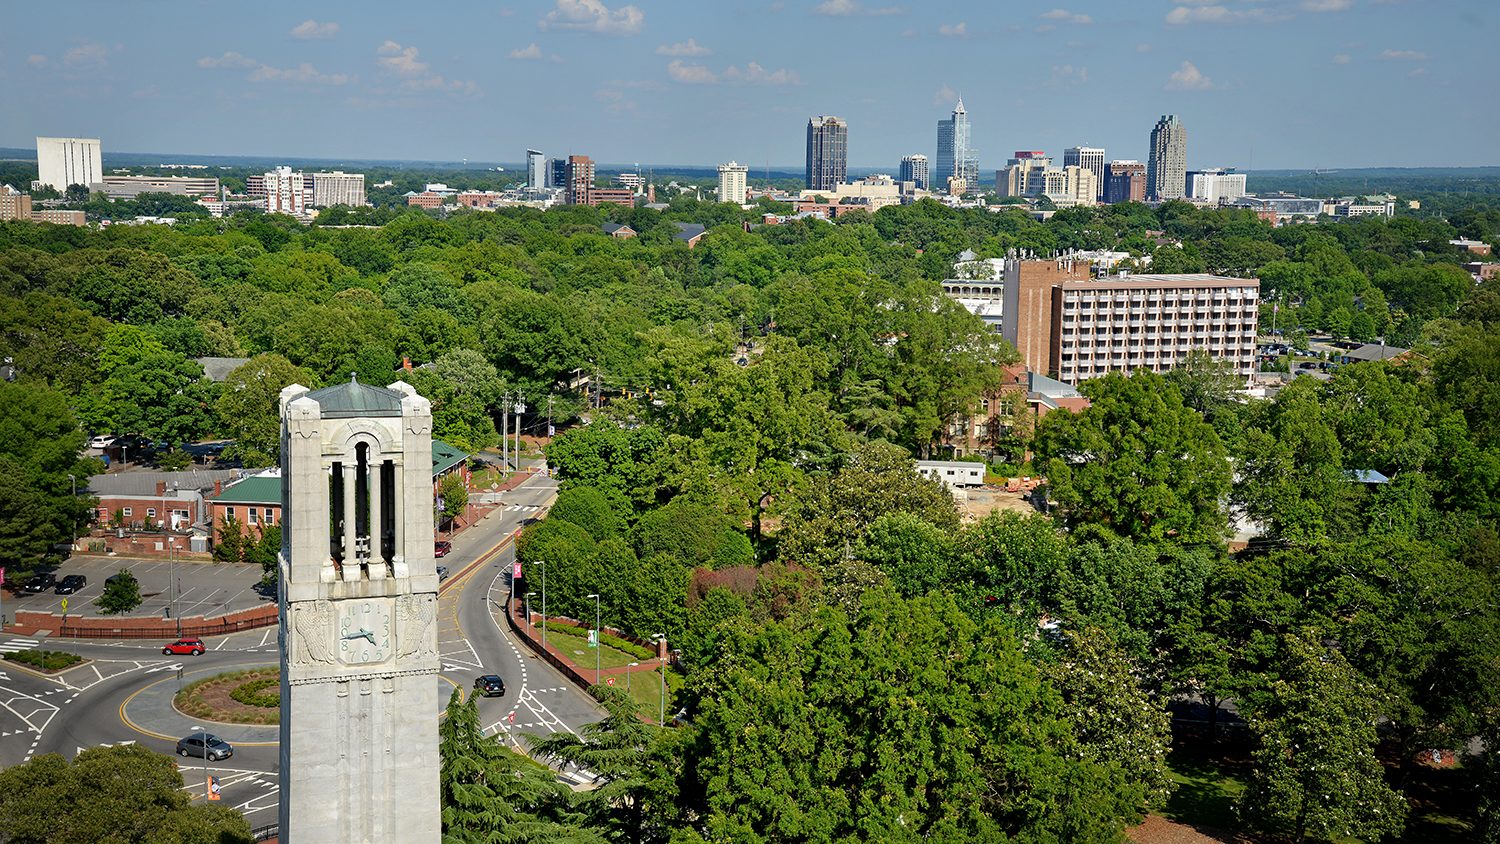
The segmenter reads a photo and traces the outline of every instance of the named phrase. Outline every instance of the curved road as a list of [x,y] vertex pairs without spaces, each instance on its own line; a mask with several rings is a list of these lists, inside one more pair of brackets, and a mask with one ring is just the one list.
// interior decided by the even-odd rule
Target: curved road
[[[87,665],[48,678],[0,661],[0,767],[21,763],[40,753],[58,753],[70,758],[87,747],[134,742],[164,753],[174,753],[175,741],[197,723],[233,742],[235,756],[208,767],[221,781],[224,804],[245,811],[253,826],[275,822],[278,755],[275,727],[216,726],[187,718],[170,707],[170,698],[180,683],[225,671],[277,664],[279,654],[276,627],[205,639],[208,651],[199,657],[163,655],[158,640],[107,641],[0,636],[0,648],[42,648],[72,652],[91,660]],[[526,520],[542,513],[556,495],[554,480],[536,475],[517,489],[503,494],[501,506],[453,541],[453,552],[439,562],[453,571],[440,597],[441,701],[444,706],[453,686],[469,692],[477,675],[495,672],[506,681],[507,696],[480,700],[479,711],[487,732],[502,732],[517,745],[520,734],[571,731],[602,716],[592,700],[508,634],[502,614],[514,554],[513,535]],[[203,794],[202,760],[182,760],[189,792]]]

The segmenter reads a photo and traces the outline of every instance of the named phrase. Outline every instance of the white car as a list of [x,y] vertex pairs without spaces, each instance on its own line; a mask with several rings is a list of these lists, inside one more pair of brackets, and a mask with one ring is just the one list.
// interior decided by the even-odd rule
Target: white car
[[114,441],[114,437],[101,435],[91,438],[88,443],[89,448],[102,450],[108,448]]

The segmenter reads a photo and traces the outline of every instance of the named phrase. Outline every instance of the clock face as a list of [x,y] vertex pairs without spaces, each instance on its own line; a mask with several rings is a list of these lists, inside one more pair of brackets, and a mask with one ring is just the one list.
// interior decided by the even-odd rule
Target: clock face
[[366,664],[383,662],[391,656],[391,609],[386,601],[370,599],[344,602],[340,607],[339,640],[339,655],[345,664]]

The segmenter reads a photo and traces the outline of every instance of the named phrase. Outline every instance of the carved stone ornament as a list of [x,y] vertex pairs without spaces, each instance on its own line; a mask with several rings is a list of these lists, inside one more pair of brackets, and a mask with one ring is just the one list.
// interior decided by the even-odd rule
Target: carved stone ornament
[[291,620],[299,647],[294,649],[292,655],[294,667],[308,667],[317,664],[333,664],[335,657],[332,641],[334,635],[333,624],[335,611],[331,602],[323,600],[293,604],[290,608]]
[[403,595],[397,599],[398,633],[398,659],[428,659],[437,657],[435,643],[429,641],[429,633],[436,618],[437,603],[435,594]]

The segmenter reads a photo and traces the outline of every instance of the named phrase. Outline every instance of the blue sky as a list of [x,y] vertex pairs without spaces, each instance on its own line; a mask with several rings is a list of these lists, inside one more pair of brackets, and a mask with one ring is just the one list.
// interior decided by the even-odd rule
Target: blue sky
[[107,150],[325,157],[519,161],[528,145],[552,155],[583,152],[602,162],[711,164],[733,158],[753,166],[801,166],[806,118],[817,113],[847,118],[851,165],[894,169],[903,153],[935,154],[935,124],[963,94],[983,171],[991,173],[1016,149],[1060,150],[1074,144],[1104,146],[1110,158],[1146,158],[1148,133],[1160,113],[1177,113],[1189,131],[1189,166],[1278,167],[1500,165],[1500,116],[1493,91],[1500,76],[1500,1],[1482,0],[1045,0],[1039,3],[884,0],[621,0],[276,2],[74,0],[67,3],[7,3],[0,59],[0,146],[31,147],[36,135],[98,136]]

